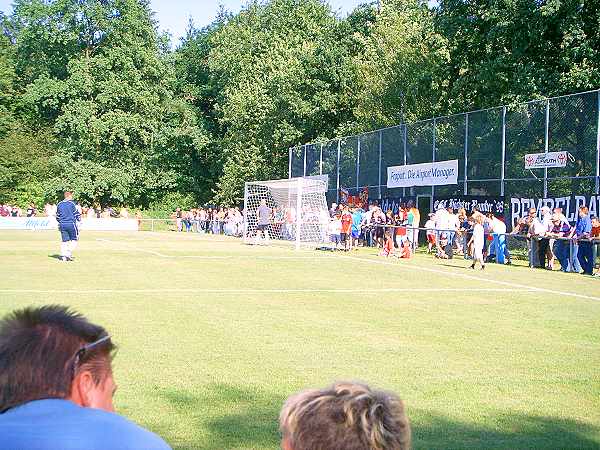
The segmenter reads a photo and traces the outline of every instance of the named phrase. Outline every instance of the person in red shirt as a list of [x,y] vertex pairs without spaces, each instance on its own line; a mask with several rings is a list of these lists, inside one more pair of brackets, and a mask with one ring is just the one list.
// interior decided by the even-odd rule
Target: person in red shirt
[[386,231],[384,237],[385,235],[384,244],[382,249],[380,252],[380,256],[389,257],[395,256],[394,251],[394,246],[391,233],[390,231]]
[[344,206],[341,218],[342,227],[341,228],[341,240],[344,245],[344,250],[350,250],[352,244],[351,237],[351,230],[353,219],[352,215],[349,210],[347,206]]

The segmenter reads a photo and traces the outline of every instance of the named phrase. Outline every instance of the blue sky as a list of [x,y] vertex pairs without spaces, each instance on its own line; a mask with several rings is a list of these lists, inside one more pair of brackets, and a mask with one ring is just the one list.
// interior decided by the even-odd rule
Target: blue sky
[[[161,30],[169,31],[172,35],[175,45],[184,34],[190,15],[197,27],[201,27],[210,23],[216,14],[221,3],[229,10],[237,13],[246,2],[245,0],[151,0],[152,7],[156,13],[156,17],[159,22]],[[328,0],[333,9],[342,15],[346,14],[359,4],[368,2],[370,0]],[[0,11],[8,13],[12,10],[11,5],[13,0],[0,0]]]

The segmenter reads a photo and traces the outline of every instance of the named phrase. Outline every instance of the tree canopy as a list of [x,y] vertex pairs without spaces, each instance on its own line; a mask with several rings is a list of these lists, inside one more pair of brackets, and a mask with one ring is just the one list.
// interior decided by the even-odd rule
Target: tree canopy
[[186,35],[177,46],[159,32],[148,0],[15,0],[13,14],[0,17],[0,202],[40,202],[55,198],[60,190],[69,186],[84,202],[145,207],[173,198],[193,202],[239,203],[245,180],[286,177],[288,148],[303,143],[439,115],[600,87],[600,15],[597,0],[499,0],[441,0],[433,7],[423,0],[382,0],[380,8],[366,2],[344,17],[337,16],[325,0],[251,0],[237,15],[222,10],[211,25],[198,30],[191,21]]

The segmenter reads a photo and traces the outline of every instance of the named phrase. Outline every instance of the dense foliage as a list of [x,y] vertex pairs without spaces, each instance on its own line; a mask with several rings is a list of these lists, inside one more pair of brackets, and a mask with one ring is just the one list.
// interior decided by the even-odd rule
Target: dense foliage
[[196,30],[192,22],[184,39],[176,46],[159,33],[148,0],[15,0],[13,15],[0,17],[0,202],[44,202],[69,185],[84,202],[163,208],[176,201],[205,203],[210,201],[239,202],[245,180],[285,177],[289,147],[304,142],[442,114],[600,87],[600,12],[596,0],[440,0],[434,8],[421,0],[382,0],[380,9],[371,4],[361,5],[345,18],[338,17],[324,0],[282,0],[252,1],[236,16],[223,10],[210,26]]

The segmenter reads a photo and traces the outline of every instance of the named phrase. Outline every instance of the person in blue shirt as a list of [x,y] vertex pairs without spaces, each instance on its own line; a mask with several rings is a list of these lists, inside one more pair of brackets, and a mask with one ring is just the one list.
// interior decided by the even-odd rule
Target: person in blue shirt
[[170,450],[169,446],[159,437],[114,412],[113,398],[116,388],[112,370],[112,362],[115,346],[104,328],[89,322],[86,318],[64,306],[27,307],[8,314],[0,322],[0,450]]
[[352,242],[352,248],[358,249],[361,230],[362,225],[361,224],[363,217],[364,210],[357,208],[352,211],[352,224],[351,228]]
[[57,204],[56,217],[62,241],[61,246],[61,261],[72,261],[72,254],[76,247],[79,236],[78,223],[81,219],[81,215],[73,199],[72,192],[66,191],[64,194],[64,200],[63,200]]
[[579,209],[579,217],[575,228],[574,237],[577,241],[578,245],[577,256],[578,259],[584,274],[591,275],[593,274],[593,253],[592,242],[589,240],[591,235],[592,227],[591,219],[589,215],[588,207],[582,206]]

